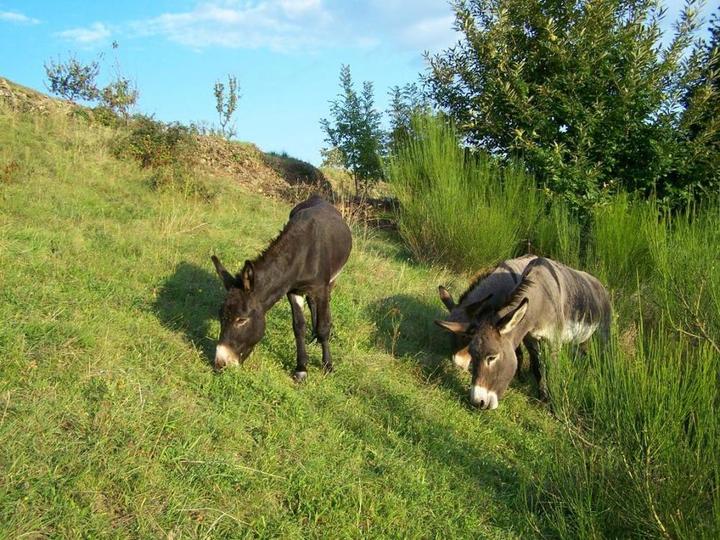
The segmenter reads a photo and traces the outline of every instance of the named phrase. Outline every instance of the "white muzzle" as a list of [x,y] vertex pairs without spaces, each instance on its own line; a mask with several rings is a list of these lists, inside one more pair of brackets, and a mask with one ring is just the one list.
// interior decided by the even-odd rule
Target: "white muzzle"
[[216,347],[216,352],[215,357],[214,364],[217,369],[221,369],[226,367],[239,365],[239,359],[237,355],[230,349],[226,346],[221,344]]
[[483,409],[494,410],[498,405],[498,399],[497,395],[494,391],[490,391],[484,387],[475,385],[471,387],[470,394],[470,401],[473,405]]

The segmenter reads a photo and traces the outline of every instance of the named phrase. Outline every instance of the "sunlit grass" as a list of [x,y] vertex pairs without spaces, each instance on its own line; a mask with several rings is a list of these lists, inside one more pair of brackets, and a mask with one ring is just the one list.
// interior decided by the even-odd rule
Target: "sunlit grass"
[[19,171],[0,186],[0,440],[0,536],[101,537],[416,537],[527,537],[531,531],[520,487],[546,455],[546,441],[556,433],[555,423],[522,386],[515,387],[497,414],[481,415],[466,405],[466,380],[447,364],[445,338],[431,322],[443,313],[434,288],[441,281],[462,287],[462,281],[442,271],[414,264],[394,239],[364,229],[356,231],[354,252],[333,293],[335,374],[323,376],[318,347],[310,346],[311,363],[308,383],[298,388],[290,379],[295,354],[288,306],[282,301],[269,314],[267,335],[243,368],[217,375],[208,364],[218,327],[215,317],[223,292],[208,258],[214,252],[235,269],[265,246],[285,222],[290,206],[243,191],[228,181],[205,179],[217,195],[211,199],[172,189],[154,190],[149,172],[113,157],[106,147],[115,132],[61,116],[27,117],[0,108],[1,160],[18,162]]

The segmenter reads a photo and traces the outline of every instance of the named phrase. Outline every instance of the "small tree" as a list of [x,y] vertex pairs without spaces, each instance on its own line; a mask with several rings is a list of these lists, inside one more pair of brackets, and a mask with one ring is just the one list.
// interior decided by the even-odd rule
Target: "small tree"
[[229,139],[236,135],[235,122],[230,123],[236,110],[238,101],[241,96],[239,95],[237,80],[235,76],[228,75],[227,89],[223,82],[217,80],[214,86],[214,94],[216,102],[216,107],[219,117],[220,133],[224,138]]
[[[117,54],[114,54],[114,77],[112,81],[100,91],[99,95],[101,104],[116,113],[121,115],[125,118],[129,117],[129,112],[137,102],[139,95],[136,85],[129,79],[123,75]],[[118,41],[113,41],[112,48],[115,52],[119,47]]]
[[[114,59],[114,78],[103,88],[98,88],[97,79],[100,73],[100,64],[103,58],[101,53],[97,59],[87,64],[80,63],[74,56],[63,62],[58,58],[58,62],[50,61],[45,64],[45,69],[49,84],[48,89],[54,94],[59,95],[74,103],[78,100],[89,102],[98,102],[102,106],[107,108],[117,115],[127,118],[130,110],[136,103],[139,95],[135,85],[127,78],[123,77],[117,55]],[[115,51],[119,46],[117,42],[113,42],[112,47]]]
[[320,123],[327,135],[326,141],[333,148],[337,148],[343,157],[344,164],[353,177],[356,195],[365,190],[371,182],[382,178],[381,160],[383,133],[380,126],[381,115],[374,107],[373,86],[371,82],[364,82],[362,91],[359,95],[354,88],[349,66],[342,65],[340,79],[341,92],[336,100],[330,101],[330,112],[333,120],[322,119]]
[[98,98],[99,92],[96,82],[99,71],[99,61],[93,61],[87,64],[83,64],[72,55],[68,60],[63,62],[59,57],[57,62],[51,60],[44,65],[49,84],[48,88],[52,93],[60,96],[74,103],[78,100],[93,101]]

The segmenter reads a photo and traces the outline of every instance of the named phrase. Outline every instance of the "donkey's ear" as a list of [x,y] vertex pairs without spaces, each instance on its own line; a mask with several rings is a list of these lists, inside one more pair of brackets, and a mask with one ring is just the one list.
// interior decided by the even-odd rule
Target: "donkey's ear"
[[456,305],[450,293],[441,285],[438,288],[440,298],[443,303],[448,310],[448,311],[452,311]]
[[503,317],[497,323],[496,327],[501,334],[506,334],[514,329],[522,320],[526,314],[528,306],[528,299],[524,298],[516,309]]
[[236,281],[234,276],[227,271],[218,258],[214,255],[212,255],[211,258],[214,265],[217,273],[222,280],[225,287],[228,290],[233,287],[237,287],[239,285]]
[[465,307],[465,311],[467,315],[471,318],[475,317],[475,316],[481,309],[486,302],[491,298],[492,298],[493,294],[491,293],[479,301],[471,304]]
[[243,289],[248,292],[250,292],[253,290],[254,286],[255,275],[254,266],[252,262],[247,259],[241,272],[240,277]]
[[441,320],[435,320],[434,323],[444,329],[450,332],[457,334],[465,334],[470,327],[470,323],[463,323]]

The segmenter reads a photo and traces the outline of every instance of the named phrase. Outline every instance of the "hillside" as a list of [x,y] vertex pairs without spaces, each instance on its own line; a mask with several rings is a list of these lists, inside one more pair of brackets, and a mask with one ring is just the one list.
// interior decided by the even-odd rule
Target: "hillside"
[[458,292],[466,282],[440,269],[416,265],[392,237],[354,225],[354,251],[333,296],[335,374],[324,376],[319,367],[319,348],[313,344],[308,382],[298,387],[289,378],[295,358],[289,307],[282,301],[269,313],[267,334],[243,368],[215,374],[209,363],[218,329],[216,312],[224,293],[208,257],[215,252],[233,269],[257,253],[282,227],[291,205],[262,195],[252,182],[234,181],[221,171],[199,173],[209,197],[154,187],[151,171],[115,157],[107,148],[119,132],[50,106],[41,110],[0,99],[0,396],[0,537],[280,537],[525,538],[541,533],[527,499],[542,463],[556,458],[548,442],[565,436],[547,410],[534,400],[534,387],[516,381],[499,410],[483,415],[466,404],[467,380],[448,364],[445,339],[431,322],[442,313],[435,286],[442,282]]

